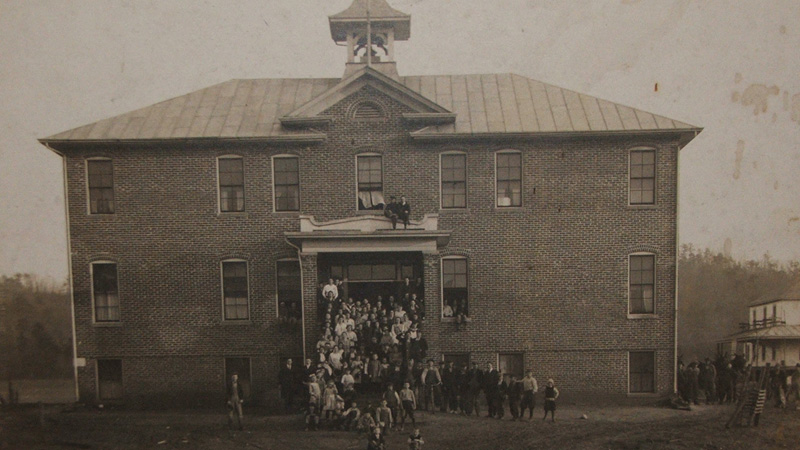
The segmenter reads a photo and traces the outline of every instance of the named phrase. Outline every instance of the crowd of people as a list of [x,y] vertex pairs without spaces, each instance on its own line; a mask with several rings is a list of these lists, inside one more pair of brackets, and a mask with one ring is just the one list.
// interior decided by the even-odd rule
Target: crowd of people
[[[751,373],[751,379],[747,381],[747,363],[743,355],[738,354],[731,358],[721,355],[714,360],[707,358],[703,361],[693,361],[686,365],[680,361],[678,368],[678,394],[686,403],[699,405],[701,397],[708,404],[718,404],[734,403],[739,400],[740,390],[739,386],[749,381],[756,379],[757,371]],[[793,401],[800,410],[800,362],[793,368],[789,368],[782,362],[770,368],[766,376],[767,400],[774,400],[777,407],[785,408],[788,401]]]

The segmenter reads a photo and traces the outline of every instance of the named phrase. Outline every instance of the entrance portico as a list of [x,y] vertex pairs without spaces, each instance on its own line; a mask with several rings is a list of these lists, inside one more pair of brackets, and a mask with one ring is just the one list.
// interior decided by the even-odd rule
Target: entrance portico
[[438,214],[426,214],[421,221],[411,221],[407,230],[393,230],[389,220],[381,216],[360,216],[325,222],[316,222],[312,216],[300,216],[300,232],[284,232],[287,241],[300,251],[303,305],[303,329],[306,357],[310,357],[321,330],[318,318],[318,298],[319,284],[331,277],[345,279],[351,278],[353,293],[377,293],[407,276],[414,281],[419,277],[424,287],[425,313],[427,317],[439,317],[438,251],[449,243],[450,231],[438,230]]

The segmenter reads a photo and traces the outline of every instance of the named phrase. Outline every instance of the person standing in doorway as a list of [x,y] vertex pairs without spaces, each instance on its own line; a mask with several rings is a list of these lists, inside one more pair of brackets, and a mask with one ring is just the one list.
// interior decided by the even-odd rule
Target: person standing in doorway
[[242,421],[243,417],[243,412],[242,407],[244,396],[243,391],[238,379],[238,372],[233,372],[229,381],[227,390],[228,400],[227,404],[229,413],[229,429],[235,426],[240,430],[244,429]]

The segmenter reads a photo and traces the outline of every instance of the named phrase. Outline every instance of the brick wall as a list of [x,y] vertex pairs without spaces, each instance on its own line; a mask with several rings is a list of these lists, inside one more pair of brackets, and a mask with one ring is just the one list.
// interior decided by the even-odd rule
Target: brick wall
[[[302,354],[302,334],[281,329],[276,322],[275,260],[298,255],[282,238],[285,231],[299,231],[298,213],[272,213],[271,156],[289,153],[300,156],[301,212],[324,221],[356,215],[355,155],[368,151],[383,155],[384,195],[407,195],[412,206],[412,219],[419,220],[426,213],[440,213],[439,228],[452,231],[451,242],[441,255],[425,255],[427,319],[424,329],[434,357],[444,352],[469,352],[483,365],[502,351],[524,351],[526,367],[541,367],[541,377],[555,376],[565,390],[589,389],[622,394],[627,393],[627,350],[656,350],[658,392],[671,391],[674,332],[677,142],[658,137],[647,139],[626,137],[545,139],[428,144],[412,143],[399,115],[411,110],[368,86],[324,112],[333,117],[325,143],[311,146],[272,146],[258,143],[80,144],[66,146],[73,282],[79,358],[116,357],[126,360],[126,394],[191,385],[204,389],[219,385],[212,362],[235,356],[253,357],[254,380],[265,394],[274,390],[280,357]],[[452,323],[440,321],[439,256],[455,254],[468,256],[471,323],[461,332]],[[89,263],[107,259],[118,263],[122,326],[104,327],[92,325]],[[627,278],[628,253],[645,250],[657,254],[656,313],[652,318],[628,319]],[[222,321],[220,262],[230,257],[249,261],[250,320],[241,325]],[[628,207],[628,149],[641,144],[657,148],[657,203],[651,207]],[[505,148],[523,152],[523,207],[506,210],[494,208],[494,152]],[[113,158],[116,210],[114,215],[87,215],[85,158],[100,156]],[[217,213],[216,157],[234,153],[244,158],[246,213]],[[467,153],[467,210],[439,210],[439,153],[456,150]],[[314,294],[316,259],[303,257],[303,284],[308,343],[316,340],[316,300]],[[354,102],[367,99],[378,102],[388,114],[386,120],[353,122],[345,117]],[[83,396],[94,397],[93,367],[78,371]],[[159,385],[146,380],[159,372],[151,367],[182,372]]]

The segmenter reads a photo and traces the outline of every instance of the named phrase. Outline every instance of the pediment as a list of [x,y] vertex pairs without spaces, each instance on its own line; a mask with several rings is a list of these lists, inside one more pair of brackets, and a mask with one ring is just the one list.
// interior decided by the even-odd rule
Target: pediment
[[295,110],[281,118],[282,125],[292,127],[299,127],[322,123],[329,119],[320,114],[360,90],[368,86],[374,89],[408,108],[411,112],[403,116],[407,121],[417,123],[424,123],[429,120],[439,123],[451,123],[455,121],[455,114],[447,109],[401,83],[369,67],[365,67],[342,80],[342,81]]

